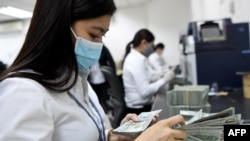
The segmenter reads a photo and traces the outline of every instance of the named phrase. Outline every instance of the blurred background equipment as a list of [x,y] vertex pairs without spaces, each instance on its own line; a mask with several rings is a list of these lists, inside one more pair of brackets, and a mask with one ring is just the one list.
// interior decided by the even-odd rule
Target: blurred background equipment
[[235,88],[242,88],[242,80],[241,76],[235,74],[240,71],[245,72],[250,70],[250,58],[249,35],[249,23],[245,22],[239,23],[233,23],[229,17],[224,19],[207,21],[198,21],[190,22],[188,26],[188,32],[184,40],[183,55],[185,55],[188,72],[186,76],[193,84],[204,85],[210,85],[214,82],[218,84],[218,90],[232,90]]

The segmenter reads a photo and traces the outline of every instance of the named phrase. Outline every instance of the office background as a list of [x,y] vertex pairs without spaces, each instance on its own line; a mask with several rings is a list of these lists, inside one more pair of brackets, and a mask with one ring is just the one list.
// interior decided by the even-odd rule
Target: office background
[[[111,22],[110,30],[104,38],[104,41],[110,50],[116,62],[118,62],[122,59],[125,49],[126,44],[130,41],[137,30],[141,28],[148,28],[156,35],[156,42],[162,42],[167,46],[163,54],[166,60],[171,60],[171,64],[178,64],[180,61],[179,38],[181,34],[186,34],[188,23],[194,21],[228,18],[228,17],[232,19],[233,23],[242,22],[250,22],[250,8],[248,8],[250,4],[250,0],[142,0],[135,2],[132,0],[127,0],[125,5],[118,5],[118,9]],[[20,26],[16,30],[7,32],[0,32],[0,59],[9,65],[13,61],[21,46],[25,36],[29,23],[29,19],[25,20],[21,20],[16,26]],[[14,3],[20,0],[0,0],[0,6]],[[0,26],[5,25],[9,21],[1,21]],[[117,4],[122,3],[124,0],[117,0]],[[34,2],[34,0],[28,0]]]

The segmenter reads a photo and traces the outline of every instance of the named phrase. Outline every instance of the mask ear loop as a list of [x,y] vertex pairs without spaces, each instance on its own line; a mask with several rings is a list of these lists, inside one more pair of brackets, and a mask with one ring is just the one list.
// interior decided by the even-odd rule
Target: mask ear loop
[[70,29],[75,38],[77,39],[77,36],[73,30],[71,26]]

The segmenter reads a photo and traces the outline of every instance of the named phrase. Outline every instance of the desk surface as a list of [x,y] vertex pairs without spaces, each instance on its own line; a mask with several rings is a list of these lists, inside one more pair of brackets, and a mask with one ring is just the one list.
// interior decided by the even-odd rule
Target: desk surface
[[209,96],[208,101],[211,105],[211,112],[218,112],[230,107],[235,107],[235,113],[238,114],[238,113],[242,115],[242,119],[246,119],[249,120],[250,118],[250,99],[245,99],[243,96],[242,92],[241,91],[239,92],[228,92],[230,93],[226,96]]
[[[238,113],[242,115],[242,119],[246,120],[250,120],[250,99],[245,99],[243,96],[242,91],[237,91],[239,92],[228,92],[230,93],[226,96],[209,96],[208,101],[211,105],[211,113],[218,112],[219,112],[230,107],[235,107],[235,113],[238,114]],[[168,117],[170,116],[169,113],[167,105],[167,99],[166,94],[160,93],[162,94],[157,94],[156,97],[152,110],[161,109],[163,110],[161,111],[159,119],[169,118]]]

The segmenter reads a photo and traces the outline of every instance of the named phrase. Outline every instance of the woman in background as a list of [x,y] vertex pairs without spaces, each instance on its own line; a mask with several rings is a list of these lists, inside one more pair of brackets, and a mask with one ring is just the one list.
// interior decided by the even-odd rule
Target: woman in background
[[[142,112],[146,112],[151,110],[155,94],[163,87],[167,85],[167,84],[174,76],[174,72],[171,70],[169,71],[160,78],[154,79],[155,74],[154,73],[149,65],[148,56],[153,52],[154,40],[155,38],[152,32],[147,29],[139,29],[136,33],[132,41],[127,45],[126,54],[127,54],[124,61],[123,68],[123,72],[122,77],[125,90],[125,100],[127,107],[128,113],[134,113],[138,114]],[[130,48],[130,51],[127,50]]]

